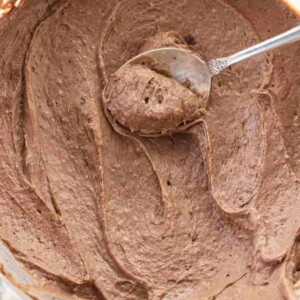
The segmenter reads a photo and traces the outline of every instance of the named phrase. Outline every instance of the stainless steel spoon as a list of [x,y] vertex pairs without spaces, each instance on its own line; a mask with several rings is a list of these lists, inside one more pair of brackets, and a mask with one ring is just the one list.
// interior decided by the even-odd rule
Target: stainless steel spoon
[[186,50],[175,48],[163,48],[151,50],[140,54],[125,63],[121,68],[129,64],[133,64],[150,59],[159,65],[162,65],[165,70],[175,79],[181,83],[189,82],[190,89],[197,90],[201,95],[208,97],[211,87],[211,80],[214,75],[216,75],[228,67],[238,62],[242,61],[251,57],[278,47],[300,40],[300,25],[286,32],[246,49],[228,57],[214,59],[207,62],[203,61],[200,57]]

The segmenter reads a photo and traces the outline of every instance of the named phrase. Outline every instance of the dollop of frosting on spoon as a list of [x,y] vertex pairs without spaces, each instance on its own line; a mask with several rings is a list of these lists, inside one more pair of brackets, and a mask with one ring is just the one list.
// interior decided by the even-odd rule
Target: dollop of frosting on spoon
[[[148,62],[143,61],[141,64],[128,64],[124,66],[111,76],[110,81],[105,90],[103,97],[103,102],[105,110],[109,120],[115,128],[121,129],[138,135],[147,136],[155,136],[168,135],[186,130],[199,121],[204,113],[203,100],[203,96],[189,89],[188,81],[184,86],[158,67]],[[180,38],[170,33],[163,33],[147,41],[142,49],[142,52],[152,49],[169,46],[184,48],[188,48]]]

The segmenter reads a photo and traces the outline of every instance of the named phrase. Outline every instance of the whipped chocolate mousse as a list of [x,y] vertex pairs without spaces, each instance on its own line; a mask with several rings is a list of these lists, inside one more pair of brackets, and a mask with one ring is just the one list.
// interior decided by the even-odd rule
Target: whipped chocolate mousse
[[[118,70],[125,62],[143,51],[169,45],[189,49],[206,60],[231,54],[295,26],[300,21],[274,0],[215,0],[190,0],[180,1],[158,0],[88,1],[27,0],[0,20],[0,75],[2,86],[0,90],[0,242],[10,250],[21,266],[36,281],[35,286],[18,284],[19,288],[34,299],[47,299],[40,296],[40,291],[46,291],[58,299],[156,300],[243,299],[297,299],[300,286],[300,129],[300,43],[294,44],[236,65],[213,78],[210,98],[203,104],[189,88],[146,66],[137,65]],[[17,281],[4,265],[0,270],[13,282]]]

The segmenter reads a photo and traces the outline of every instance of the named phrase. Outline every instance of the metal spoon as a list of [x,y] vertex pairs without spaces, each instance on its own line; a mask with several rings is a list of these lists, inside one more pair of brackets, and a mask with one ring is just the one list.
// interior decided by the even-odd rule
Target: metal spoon
[[228,57],[214,59],[207,62],[203,61],[200,57],[186,50],[175,48],[163,48],[151,50],[140,54],[125,63],[121,68],[129,64],[134,64],[143,61],[151,60],[155,62],[155,64],[160,65],[175,79],[181,83],[189,82],[189,87],[194,90],[198,91],[203,97],[208,97],[211,87],[211,80],[214,75],[216,75],[228,67],[238,62],[242,61],[251,57],[278,47],[300,40],[300,25],[286,32],[246,49]]

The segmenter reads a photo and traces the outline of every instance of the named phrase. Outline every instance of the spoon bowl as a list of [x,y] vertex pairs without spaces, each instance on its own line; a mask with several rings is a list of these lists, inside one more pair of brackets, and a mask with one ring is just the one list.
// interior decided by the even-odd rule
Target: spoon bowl
[[207,63],[198,56],[186,50],[171,47],[167,48],[155,49],[139,54],[122,66],[123,67],[129,64],[137,64],[142,63],[145,61],[151,61],[151,63],[164,69],[164,72],[179,82],[184,85],[188,85],[189,89],[200,95],[204,98],[208,98],[210,92],[212,75]]

